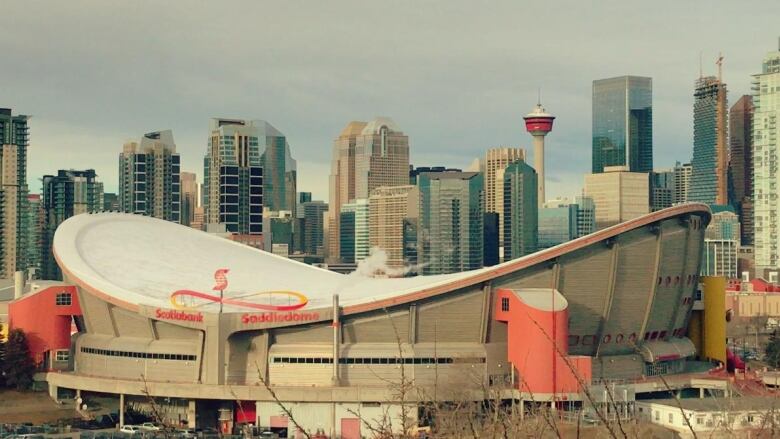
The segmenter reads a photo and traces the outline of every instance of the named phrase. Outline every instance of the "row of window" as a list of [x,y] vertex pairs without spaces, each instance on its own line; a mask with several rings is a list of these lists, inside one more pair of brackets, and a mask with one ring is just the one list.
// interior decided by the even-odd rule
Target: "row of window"
[[[471,364],[476,363],[485,363],[485,358],[478,357],[466,358],[438,357],[416,357],[412,358],[386,357],[359,357],[355,358],[339,358],[339,364],[377,364],[386,365],[409,364],[442,364],[465,363]],[[333,364],[333,358],[325,357],[272,357],[272,363],[299,364]]]
[[[636,343],[637,339],[637,333],[632,333],[626,337],[622,332],[613,337],[611,334],[604,335],[602,339],[602,344],[608,344],[612,342],[619,344],[623,343],[623,342]],[[582,336],[574,335],[569,335],[568,340],[569,346],[576,346],[580,344],[584,346],[588,346],[596,344],[597,335],[586,335]],[[659,331],[649,331],[644,334],[644,341],[663,340],[668,336],[668,331],[664,330]],[[673,330],[671,335],[677,337],[683,337],[685,334],[685,328],[678,328]]]
[[193,355],[160,353],[122,351],[85,347],[81,347],[81,352],[98,355],[124,357],[131,358],[152,359],[167,360],[190,361],[195,361],[197,356]]
[[[660,287],[662,285],[668,287],[672,285],[673,281],[675,286],[679,285],[682,280],[680,276],[676,276],[673,278],[669,276],[664,277],[658,277],[657,283]],[[695,274],[688,274],[685,280],[686,285],[690,285],[699,281],[699,275]]]
[[68,306],[72,305],[72,294],[68,292],[64,292],[62,293],[57,293],[55,299],[55,305],[60,306]]

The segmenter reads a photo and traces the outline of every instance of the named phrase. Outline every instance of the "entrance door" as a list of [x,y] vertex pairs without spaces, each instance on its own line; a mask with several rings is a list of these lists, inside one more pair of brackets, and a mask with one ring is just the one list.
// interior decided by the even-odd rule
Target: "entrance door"
[[341,418],[341,439],[361,439],[360,430],[360,420],[357,418]]

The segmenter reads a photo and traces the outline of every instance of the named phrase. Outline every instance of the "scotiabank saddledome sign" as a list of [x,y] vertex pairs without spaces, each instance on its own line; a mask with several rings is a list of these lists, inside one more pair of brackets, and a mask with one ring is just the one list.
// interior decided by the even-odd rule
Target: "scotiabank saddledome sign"
[[199,320],[181,318],[188,311],[195,311],[204,306],[215,303],[253,310],[265,311],[258,313],[247,313],[242,316],[242,323],[246,324],[263,323],[276,323],[314,321],[319,320],[319,313],[311,313],[295,312],[308,305],[308,298],[299,292],[282,290],[263,291],[228,297],[223,297],[228,285],[227,275],[229,269],[219,269],[214,273],[215,282],[214,291],[219,291],[219,295],[184,289],[173,292],[170,296],[171,305],[180,312],[173,311],[169,312],[158,310],[156,317],[169,320]]

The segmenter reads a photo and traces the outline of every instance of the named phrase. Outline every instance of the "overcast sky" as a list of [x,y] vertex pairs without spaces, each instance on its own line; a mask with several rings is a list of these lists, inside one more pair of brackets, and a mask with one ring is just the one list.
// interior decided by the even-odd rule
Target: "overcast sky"
[[458,1],[343,1],[212,2],[72,1],[63,2],[7,1],[0,13],[0,106],[32,116],[28,171],[31,192],[40,191],[40,176],[64,168],[95,168],[110,192],[117,189],[117,156],[124,141],[154,130],[172,129],[185,170],[195,171],[201,180],[209,117],[263,118],[286,134],[299,165],[299,190],[312,191],[316,198],[326,199],[332,140],[350,120],[369,120],[378,114],[392,117],[410,138],[412,163],[464,167],[491,146],[531,146],[521,118],[535,105],[538,87],[547,110],[557,116],[554,130],[547,138],[548,197],[577,193],[591,161],[591,82],[595,79],[629,74],[653,77],[655,165],[663,168],[690,159],[692,146],[692,90],[702,53],[705,74],[714,73],[717,54],[722,51],[730,104],[749,91],[751,74],[759,72],[764,54],[777,48],[780,31],[780,1],[599,1],[518,1],[496,2]]

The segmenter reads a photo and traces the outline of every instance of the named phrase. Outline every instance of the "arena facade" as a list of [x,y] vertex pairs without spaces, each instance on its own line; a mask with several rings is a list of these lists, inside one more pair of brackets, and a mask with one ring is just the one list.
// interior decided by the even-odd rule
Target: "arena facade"
[[[486,387],[511,400],[577,400],[582,387],[601,380],[626,379],[684,371],[685,362],[696,353],[692,342],[686,337],[710,210],[703,204],[686,204],[656,212],[543,251],[489,268],[449,275],[390,278],[338,274],[296,262],[172,223],[132,214],[104,213],[73,216],[57,229],[53,251],[81,313],[73,313],[78,331],[73,335],[68,364],[45,375],[53,396],[60,389],[117,394],[124,404],[140,403],[147,397],[163,398],[171,405],[171,418],[193,425],[229,428],[235,423],[251,423],[264,428],[293,428],[280,404],[292,410],[302,428],[342,437],[360,437],[361,421],[400,414],[401,404],[395,383],[410,382],[414,391],[401,399],[414,406],[436,393],[438,399],[484,399]],[[40,312],[40,306],[24,306],[27,296],[16,301],[16,315]]]

